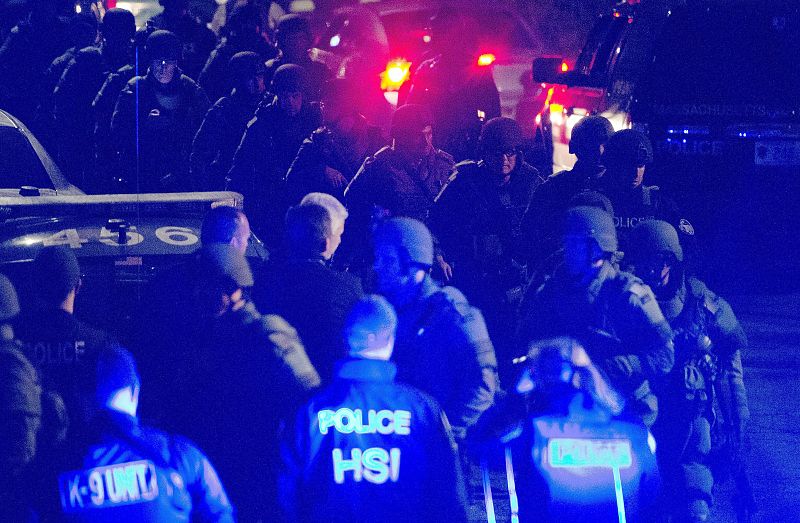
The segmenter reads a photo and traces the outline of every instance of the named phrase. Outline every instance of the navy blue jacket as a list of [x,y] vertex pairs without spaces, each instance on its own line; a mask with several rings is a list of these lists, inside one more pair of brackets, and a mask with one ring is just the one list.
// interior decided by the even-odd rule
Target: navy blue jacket
[[660,483],[655,457],[655,444],[653,438],[641,423],[616,417],[577,391],[570,396],[562,397],[561,405],[530,417],[507,438],[507,467],[514,475],[516,490],[510,495],[517,498],[520,521],[563,522],[595,521],[616,522],[623,510],[627,521],[647,521],[651,514]]
[[123,521],[164,522],[204,521],[209,522],[233,522],[232,508],[215,470],[203,453],[187,440],[138,425],[137,419],[124,414],[108,411],[95,421],[96,431],[76,442],[76,452],[69,454],[75,458],[59,475],[58,486],[65,521],[119,522]]
[[397,368],[390,362],[371,360],[346,360],[340,363],[335,381],[300,409],[293,430],[286,431],[283,448],[285,468],[282,477],[282,502],[290,521],[362,522],[383,521],[466,521],[464,489],[454,441],[446,417],[433,399],[415,388],[393,382]]

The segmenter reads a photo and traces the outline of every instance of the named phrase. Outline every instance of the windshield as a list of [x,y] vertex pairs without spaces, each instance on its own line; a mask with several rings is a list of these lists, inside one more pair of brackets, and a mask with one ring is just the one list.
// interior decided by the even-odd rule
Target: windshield
[[24,135],[17,128],[0,126],[0,188],[18,188],[24,185],[33,186],[40,188],[54,188],[49,176],[41,161]]

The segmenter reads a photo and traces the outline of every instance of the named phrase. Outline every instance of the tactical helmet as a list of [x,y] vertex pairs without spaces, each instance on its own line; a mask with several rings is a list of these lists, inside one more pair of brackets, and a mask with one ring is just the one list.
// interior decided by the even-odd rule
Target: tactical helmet
[[276,38],[279,48],[283,46],[288,35],[298,33],[305,33],[310,39],[312,35],[309,22],[303,16],[296,14],[288,14],[281,17],[278,21],[276,32]]
[[640,260],[652,257],[662,253],[672,254],[678,262],[682,262],[684,258],[682,249],[676,229],[666,221],[658,220],[645,220],[636,225],[631,231],[630,240],[629,255],[632,260]]
[[228,67],[230,75],[235,85],[244,85],[250,80],[254,78],[259,74],[265,74],[266,68],[263,60],[257,53],[250,51],[245,51],[234,54],[228,62]]
[[569,201],[569,206],[572,207],[582,206],[595,207],[603,210],[612,216],[614,215],[613,205],[609,198],[600,192],[587,190],[579,193],[572,197]]
[[567,212],[564,233],[565,238],[575,237],[573,238],[594,239],[602,251],[611,253],[617,251],[618,245],[616,231],[612,216],[606,212],[596,207],[580,206],[570,208]]
[[125,9],[115,7],[107,11],[102,19],[101,30],[106,38],[118,38],[122,40],[129,40],[133,38],[136,31],[135,17],[131,12]]
[[274,93],[283,92],[297,92],[306,93],[308,85],[308,79],[306,70],[301,66],[294,64],[283,64],[275,71],[271,83],[271,89]]
[[427,106],[416,104],[407,104],[398,108],[393,114],[391,128],[391,137],[394,138],[411,133],[417,133],[427,126],[433,124],[433,118],[431,113]]
[[156,30],[147,37],[146,50],[151,61],[160,60],[180,60],[182,56],[182,45],[180,39],[174,33],[164,30]]
[[641,132],[631,129],[624,129],[613,134],[606,144],[603,156],[603,163],[610,171],[622,171],[631,168],[647,165],[653,161],[653,152],[651,143],[648,137]]
[[486,122],[481,129],[479,140],[479,147],[482,152],[497,151],[505,151],[516,150],[522,144],[522,132],[520,126],[515,120],[504,117],[496,117]]
[[609,120],[601,116],[595,115],[591,115],[583,118],[576,123],[572,130],[569,146],[569,152],[578,156],[598,150],[600,145],[605,145],[614,133],[613,126]]
[[383,245],[392,246],[407,255],[408,261],[430,267],[433,263],[433,242],[431,234],[427,227],[418,220],[406,217],[386,219],[376,230],[374,236],[374,246]]

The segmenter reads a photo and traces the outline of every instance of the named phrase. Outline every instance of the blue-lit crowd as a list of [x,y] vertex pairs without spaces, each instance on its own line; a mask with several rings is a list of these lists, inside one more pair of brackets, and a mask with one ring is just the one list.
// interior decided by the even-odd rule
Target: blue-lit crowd
[[[367,58],[355,54],[355,76],[342,77],[312,56],[313,28],[307,18],[286,14],[271,28],[261,2],[231,2],[220,36],[196,20],[181,0],[159,0],[165,10],[137,32],[132,14],[121,8],[75,17],[74,2],[32,1],[0,28],[0,106],[29,126],[73,183],[89,193],[233,190],[244,195],[244,209],[219,205],[207,211],[202,224],[200,250],[152,274],[142,291],[140,310],[124,332],[105,332],[83,322],[76,301],[86,278],[70,246],[41,247],[32,263],[24,301],[8,278],[0,276],[0,521],[488,521],[712,522],[715,482],[733,477],[742,519],[754,509],[746,472],[748,407],[740,360],[748,341],[729,304],[698,279],[702,250],[679,204],[645,178],[654,155],[647,136],[632,129],[616,131],[603,116],[586,116],[572,128],[570,151],[578,159],[573,168],[547,176],[526,161],[526,142],[518,122],[500,115],[500,98],[490,71],[473,68],[468,25],[455,9],[445,8],[431,21],[436,52],[420,65],[396,110],[385,101]],[[268,262],[246,256],[254,233],[270,249]]]

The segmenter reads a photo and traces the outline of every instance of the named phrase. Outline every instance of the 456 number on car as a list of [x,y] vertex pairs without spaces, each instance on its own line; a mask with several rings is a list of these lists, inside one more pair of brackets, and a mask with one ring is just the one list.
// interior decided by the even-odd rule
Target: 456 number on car
[[[154,234],[158,240],[168,245],[184,247],[199,243],[199,238],[193,229],[187,227],[173,226],[164,226],[155,229]],[[129,247],[142,243],[145,239],[135,226],[130,226],[125,232],[125,242],[120,242],[120,234],[103,227],[100,230],[98,241],[106,245],[114,247]],[[65,245],[75,249],[81,248],[83,244],[88,243],[89,239],[80,237],[77,229],[64,229],[44,238],[43,243],[44,247],[61,245]]]

